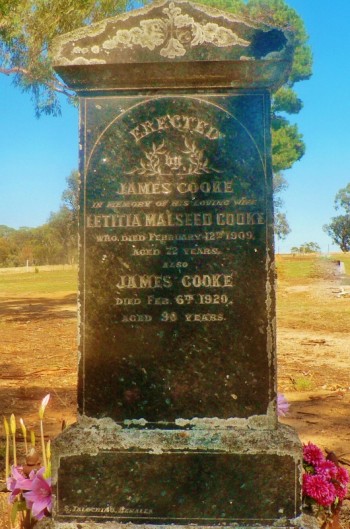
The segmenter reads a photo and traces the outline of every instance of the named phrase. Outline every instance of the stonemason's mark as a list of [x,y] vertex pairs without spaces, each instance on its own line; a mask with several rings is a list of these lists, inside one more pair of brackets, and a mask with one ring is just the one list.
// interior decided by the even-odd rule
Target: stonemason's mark
[[[224,47],[237,46],[246,47],[250,45],[250,42],[238,37],[231,29],[220,26],[216,23],[211,22],[205,24],[195,21],[193,17],[182,13],[181,7],[175,7],[175,3],[171,2],[168,8],[163,8],[164,17],[146,20],[142,20],[138,26],[131,29],[118,30],[114,37],[104,42],[102,47],[107,50],[111,50],[121,46],[128,47],[140,46],[143,48],[147,48],[152,51],[161,46],[160,55],[167,58],[172,59],[186,55],[189,48],[206,43],[211,44],[217,47]],[[81,49],[76,48],[75,52],[80,53]]]
[[65,514],[72,514],[72,513],[77,515],[82,514],[87,514],[90,516],[97,515],[102,515],[115,514],[119,515],[128,514],[153,514],[153,509],[138,508],[120,507],[116,508],[112,506],[102,507],[98,507],[88,506],[88,507],[72,505],[65,505],[63,509]]
[[144,151],[145,159],[140,161],[140,166],[125,174],[135,174],[148,177],[159,176],[170,176],[176,173],[177,176],[184,176],[197,175],[214,172],[218,173],[221,171],[209,166],[209,162],[208,158],[204,156],[204,149],[200,149],[194,141],[184,138],[184,148],[178,152],[173,152],[166,146],[164,140],[157,146],[154,142],[150,151]]

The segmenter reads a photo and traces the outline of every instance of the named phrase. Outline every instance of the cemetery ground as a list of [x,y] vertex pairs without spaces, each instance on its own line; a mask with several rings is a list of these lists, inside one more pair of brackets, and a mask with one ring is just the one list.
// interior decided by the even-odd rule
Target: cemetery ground
[[[350,465],[350,256],[340,254],[327,259],[314,256],[277,256],[278,358],[278,390],[284,394],[292,406],[288,417],[281,420],[297,429],[302,442],[312,441],[324,449],[334,451],[345,464]],[[64,421],[68,424],[75,422],[77,369],[76,269],[68,266],[53,270],[44,269],[19,272],[0,270],[0,392],[1,414],[8,417],[12,413],[24,419],[28,429],[38,430],[38,409],[40,401],[48,392],[52,396],[46,415],[46,435],[51,438],[58,434]],[[345,262],[347,275],[339,276],[334,262],[337,258]],[[0,468],[2,481],[4,444],[0,437]],[[5,485],[0,482],[0,490]]]

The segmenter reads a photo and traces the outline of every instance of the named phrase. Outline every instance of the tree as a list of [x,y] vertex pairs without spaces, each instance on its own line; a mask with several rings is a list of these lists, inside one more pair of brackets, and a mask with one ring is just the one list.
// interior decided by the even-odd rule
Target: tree
[[282,240],[286,238],[291,231],[289,224],[286,217],[286,214],[282,212],[276,212],[274,217],[275,233],[278,239]]
[[[0,73],[14,77],[15,84],[23,90],[31,93],[37,114],[46,113],[55,115],[61,111],[57,94],[61,93],[72,99],[73,94],[65,84],[53,73],[49,50],[54,37],[80,27],[121,13],[133,7],[133,0],[31,0],[2,0],[0,7]],[[284,0],[200,0],[200,3],[205,3],[218,8],[257,19],[263,22],[289,28],[294,31],[295,59],[288,83],[274,95],[274,115],[278,112],[298,113],[303,105],[291,88],[295,82],[310,78],[312,58],[307,41],[308,37],[301,19],[293,9],[287,6]],[[289,135],[295,135],[294,126]],[[141,4],[149,1],[141,0]]]
[[287,182],[283,175],[279,172],[275,172],[273,176],[274,208],[274,229],[276,237],[280,240],[284,240],[291,231],[287,218],[285,213],[281,211],[284,203],[280,195],[288,186]]
[[[0,7],[0,73],[13,76],[15,85],[31,94],[37,116],[43,113],[57,115],[61,110],[58,94],[64,94],[69,100],[74,101],[74,94],[56,75],[52,70],[49,50],[54,37],[83,26],[123,12],[133,7],[133,0],[30,0],[2,0]],[[303,21],[294,10],[287,5],[285,0],[193,0],[224,10],[228,11],[272,25],[292,30],[295,53],[292,69],[287,83],[273,95],[272,108],[272,140],[273,168],[275,174],[288,169],[304,155],[305,147],[302,136],[296,126],[289,123],[286,115],[297,114],[304,106],[292,88],[296,82],[309,79],[312,73],[312,55]],[[281,208],[281,203],[276,209],[276,222]],[[145,5],[149,0],[140,0]]]
[[339,190],[335,197],[334,204],[336,210],[342,210],[344,213],[332,218],[330,224],[324,226],[323,229],[331,238],[335,244],[339,245],[343,252],[350,252],[350,182],[346,187]]
[[0,7],[0,73],[13,76],[15,85],[24,91],[30,93],[34,103],[36,115],[47,114],[58,115],[61,111],[60,102],[57,95],[61,93],[74,101],[74,94],[53,72],[49,50],[53,37],[102,19],[125,11],[131,2],[124,0],[2,0]]
[[78,229],[79,195],[79,172],[74,169],[66,179],[67,187],[62,194],[62,204],[59,211],[50,215],[47,225],[52,232],[57,242],[61,245],[62,251],[62,262],[67,262],[71,264],[76,260],[78,241],[77,239]]
[[0,267],[17,266],[25,266],[28,261],[31,265],[50,264],[74,263],[77,256],[78,208],[78,189],[79,175],[78,171],[72,171],[67,179],[67,187],[62,196],[62,204],[58,212],[52,213],[46,223],[36,228],[22,227],[17,230],[4,225],[0,225]]
[[47,225],[46,225],[52,235],[52,237],[55,241],[56,245],[60,245],[60,262],[72,264],[75,262],[77,254],[77,234],[78,226],[74,219],[73,214],[66,206],[62,206],[59,211],[50,215]]
[[64,206],[70,211],[71,211],[75,222],[78,218],[79,202],[79,178],[80,178],[78,170],[73,170],[70,174],[66,179],[67,184],[67,188],[63,191],[62,196],[62,201]]
[[305,243],[298,247],[292,247],[291,249],[291,253],[293,254],[297,253],[304,254],[316,253],[320,253],[321,249],[318,243],[312,242],[307,242],[309,243]]
[[4,237],[0,237],[0,265],[1,267],[5,267],[14,266],[14,262],[15,248],[11,241]]

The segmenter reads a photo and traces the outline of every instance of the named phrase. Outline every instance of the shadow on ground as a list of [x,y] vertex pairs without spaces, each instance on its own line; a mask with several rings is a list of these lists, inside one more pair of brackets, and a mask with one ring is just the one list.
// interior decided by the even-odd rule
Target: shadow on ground
[[[35,298],[14,298],[1,301],[0,308],[0,316],[4,316],[4,321],[11,321],[21,323],[35,320],[62,319],[75,317],[77,300],[76,294],[70,294],[57,299],[41,297]],[[64,308],[65,306],[69,306],[69,308]]]

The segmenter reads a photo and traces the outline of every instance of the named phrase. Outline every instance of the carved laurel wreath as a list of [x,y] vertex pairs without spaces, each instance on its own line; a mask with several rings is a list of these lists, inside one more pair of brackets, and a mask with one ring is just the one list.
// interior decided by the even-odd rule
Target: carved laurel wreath
[[141,21],[139,27],[135,27],[129,30],[118,30],[114,37],[104,42],[103,49],[114,49],[118,46],[123,46],[128,47],[139,46],[153,50],[161,46],[160,55],[171,59],[185,55],[189,48],[205,43],[209,43],[218,47],[241,46],[245,47],[249,46],[250,42],[240,38],[231,30],[214,23],[201,24],[197,22],[190,16],[182,13],[181,7],[176,7],[172,1],[167,8],[163,8],[164,18],[158,18]]
[[152,147],[149,151],[144,151],[145,159],[141,160],[139,167],[138,167],[126,174],[135,174],[148,177],[157,176],[161,176],[177,174],[179,176],[197,175],[214,172],[218,173],[219,171],[209,166],[209,160],[204,155],[204,151],[197,146],[195,142],[185,138],[184,141],[185,149],[175,152],[167,148],[163,140],[158,146],[153,142]]

